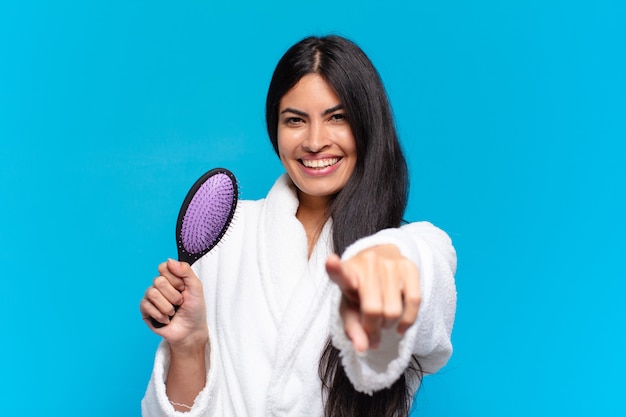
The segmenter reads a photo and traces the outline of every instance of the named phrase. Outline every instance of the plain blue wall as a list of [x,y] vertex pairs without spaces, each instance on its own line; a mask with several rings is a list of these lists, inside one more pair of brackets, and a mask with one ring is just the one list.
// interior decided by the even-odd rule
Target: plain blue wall
[[624,258],[626,170],[626,9],[624,1],[409,1],[277,2],[180,2],[154,1],[38,1],[4,2],[0,7],[0,314],[0,415],[136,416],[151,369],[157,339],[141,322],[137,305],[159,262],[175,254],[174,225],[179,206],[190,184],[209,167],[227,166],[239,177],[242,198],[260,198],[282,170],[265,136],[263,111],[265,91],[275,63],[288,46],[308,34],[338,33],[354,39],[370,55],[386,83],[412,173],[412,191],[408,219],[432,221],[450,233],[458,252],[458,314],[453,337],[455,352],[446,369],[426,378],[416,407],[419,416],[620,416],[626,413],[623,399],[625,290]]

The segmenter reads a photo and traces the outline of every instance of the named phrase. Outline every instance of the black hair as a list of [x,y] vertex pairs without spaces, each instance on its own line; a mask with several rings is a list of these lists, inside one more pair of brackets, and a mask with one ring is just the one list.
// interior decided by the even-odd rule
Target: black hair
[[[305,75],[314,73],[320,75],[332,88],[339,97],[344,108],[355,140],[357,157],[354,170],[347,183],[332,200],[328,212],[333,221],[332,237],[335,252],[341,254],[352,243],[360,238],[371,235],[383,229],[400,226],[407,203],[409,183],[407,165],[399,143],[388,98],[380,77],[370,60],[358,46],[349,40],[338,36],[308,37],[289,48],[278,63],[269,86],[266,102],[266,119],[268,135],[278,154],[278,121],[280,100]],[[320,359],[319,372],[324,392],[326,417],[363,416],[408,416],[412,393],[409,389],[404,373],[390,388],[375,393],[371,396],[356,391],[345,374],[337,349],[328,341]],[[417,361],[407,371],[416,370],[418,378],[422,378]]]

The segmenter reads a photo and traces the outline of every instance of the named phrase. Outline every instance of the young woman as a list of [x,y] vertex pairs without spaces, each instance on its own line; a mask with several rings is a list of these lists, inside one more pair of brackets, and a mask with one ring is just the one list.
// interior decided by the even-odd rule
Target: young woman
[[[450,337],[455,311],[455,252],[447,235],[426,221],[401,225],[408,192],[408,176],[384,87],[372,63],[356,45],[342,37],[308,37],[290,48],[277,65],[268,92],[265,112],[269,137],[287,173],[279,178],[264,200],[239,202],[234,222],[220,245],[191,267],[170,259],[159,266],[159,273],[141,301],[140,310],[147,325],[164,339],[157,351],[153,374],[142,403],[143,416],[173,416],[177,410],[192,416],[406,416],[423,374],[435,372],[451,357]],[[156,329],[149,318],[167,324]]]

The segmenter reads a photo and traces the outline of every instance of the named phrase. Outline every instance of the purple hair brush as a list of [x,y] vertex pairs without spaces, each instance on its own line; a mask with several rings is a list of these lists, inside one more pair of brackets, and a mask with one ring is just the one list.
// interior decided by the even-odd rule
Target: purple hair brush
[[[232,220],[236,208],[238,197],[238,189],[236,177],[229,170],[222,168],[215,168],[204,174],[194,183],[184,200],[179,213],[176,226],[176,237],[178,252],[178,260],[192,264],[216,246],[225,234]],[[164,324],[152,319],[153,326],[159,328],[164,326]],[[179,306],[175,306],[176,311]]]

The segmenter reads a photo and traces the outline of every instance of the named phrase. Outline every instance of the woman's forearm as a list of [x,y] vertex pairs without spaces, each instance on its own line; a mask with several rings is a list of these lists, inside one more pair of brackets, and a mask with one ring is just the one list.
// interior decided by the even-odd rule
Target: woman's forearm
[[210,344],[206,342],[195,346],[179,347],[174,348],[170,345],[170,351],[171,361],[168,373],[166,387],[167,396],[174,407],[177,411],[189,411],[198,395],[206,385],[206,380],[207,370],[210,364],[206,363],[207,349],[210,349]]

